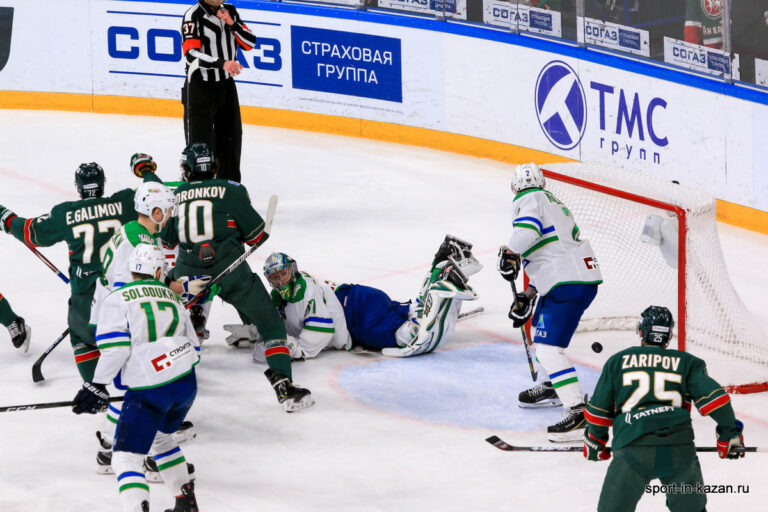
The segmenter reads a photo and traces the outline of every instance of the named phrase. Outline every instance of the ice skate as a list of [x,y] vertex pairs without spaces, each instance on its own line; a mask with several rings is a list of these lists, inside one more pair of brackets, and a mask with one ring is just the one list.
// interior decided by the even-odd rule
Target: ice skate
[[584,429],[586,425],[584,414],[584,405],[583,403],[570,408],[565,414],[562,420],[554,425],[547,428],[549,442],[567,442],[578,441],[582,439],[584,435]]
[[562,405],[562,404],[555,391],[551,381],[546,381],[524,391],[519,394],[518,403],[519,407],[524,408],[557,407]]

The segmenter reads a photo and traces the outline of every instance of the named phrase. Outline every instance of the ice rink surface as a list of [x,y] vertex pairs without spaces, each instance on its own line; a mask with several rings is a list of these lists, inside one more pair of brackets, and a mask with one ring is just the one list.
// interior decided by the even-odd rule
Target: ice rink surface
[[[511,166],[434,150],[290,130],[244,126],[242,174],[254,205],[263,214],[269,194],[278,193],[280,201],[270,241],[248,261],[257,274],[270,251],[280,250],[297,259],[299,268],[321,278],[376,286],[403,302],[415,296],[433,255],[446,232],[471,241],[485,269],[469,280],[481,298],[464,309],[485,306],[485,313],[460,322],[451,341],[432,355],[400,360],[330,351],[313,360],[293,364],[294,382],[312,390],[318,406],[290,416],[279,408],[272,390],[247,350],[226,347],[222,325],[239,321],[234,309],[216,300],[209,323],[211,338],[203,345],[203,360],[198,369],[199,395],[189,417],[196,424],[198,438],[181,446],[197,469],[197,497],[202,512],[257,511],[594,511],[608,463],[587,462],[579,453],[505,453],[483,442],[493,433],[513,444],[546,445],[545,426],[559,419],[559,410],[523,411],[516,406],[516,395],[531,382],[520,337],[506,316],[510,300],[509,286],[495,271],[496,248],[508,239]],[[127,165],[134,151],[153,154],[163,180],[177,179],[179,154],[184,144],[181,120],[149,117],[0,110],[0,202],[25,218],[47,213],[55,203],[77,199],[73,173],[79,163],[97,161],[107,173],[107,194],[139,184]],[[95,474],[96,432],[101,418],[73,415],[67,408],[0,414],[0,512],[102,512],[120,510],[114,477]],[[29,371],[34,360],[66,327],[67,288],[15,238],[0,234],[0,290],[34,331],[29,355],[16,354],[4,329],[0,333],[0,406],[72,399],[81,384],[67,340],[43,364],[45,383],[34,385]],[[722,224],[718,226],[731,280],[752,312],[768,327],[765,299],[768,237]],[[760,511],[768,501],[768,454],[754,454],[741,461],[720,460],[713,453],[699,456],[706,484],[749,485],[749,494],[709,494],[708,510]],[[591,392],[606,357],[635,341],[631,333],[577,334],[569,350],[586,393]],[[733,396],[737,416],[746,422],[745,438],[748,445],[768,446],[768,395]],[[715,422],[693,413],[698,446],[715,446]],[[161,483],[151,485],[152,511],[166,510],[173,500]],[[67,249],[62,244],[41,251],[63,270],[67,268]],[[639,511],[664,511],[664,496],[645,495]],[[588,346],[597,338],[606,346],[602,354],[593,354]],[[724,383],[733,376],[712,375]]]

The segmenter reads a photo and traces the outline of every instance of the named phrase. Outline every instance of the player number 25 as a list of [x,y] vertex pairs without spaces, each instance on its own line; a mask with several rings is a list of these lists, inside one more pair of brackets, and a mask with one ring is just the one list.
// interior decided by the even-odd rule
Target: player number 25
[[[623,386],[632,386],[634,382],[637,382],[637,387],[623,405],[621,409],[622,412],[629,412],[648,394],[651,389],[650,385],[651,377],[647,371],[633,371],[624,373],[622,382]],[[666,389],[666,382],[672,382],[680,384],[683,377],[679,374],[667,372],[655,372],[654,376],[653,391],[655,397],[660,401],[669,401],[673,407],[682,407],[682,395],[677,391],[670,391]]]

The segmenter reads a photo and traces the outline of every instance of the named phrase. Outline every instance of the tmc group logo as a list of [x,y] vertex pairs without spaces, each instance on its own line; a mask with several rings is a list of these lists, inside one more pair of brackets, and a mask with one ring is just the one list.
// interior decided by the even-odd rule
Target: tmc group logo
[[535,103],[538,120],[543,131],[552,144],[563,150],[569,150],[575,147],[580,141],[584,134],[586,126],[586,99],[584,90],[575,71],[567,63],[560,61],[552,61],[545,66],[540,73],[536,83],[535,92]]

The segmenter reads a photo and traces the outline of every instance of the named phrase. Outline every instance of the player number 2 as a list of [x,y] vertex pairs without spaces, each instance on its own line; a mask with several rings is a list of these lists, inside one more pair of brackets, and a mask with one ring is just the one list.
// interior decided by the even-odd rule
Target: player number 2
[[[650,392],[651,388],[650,384],[651,378],[647,372],[643,371],[634,371],[624,373],[622,382],[623,386],[631,386],[637,381],[637,387],[623,405],[621,409],[622,412],[629,412]],[[666,383],[669,382],[680,384],[683,377],[679,374],[667,372],[655,372],[653,392],[657,400],[670,402],[673,407],[682,407],[682,395],[677,391],[670,391],[666,389]]]
[[214,236],[213,217],[213,205],[211,201],[207,200],[196,200],[191,202],[179,209],[179,236],[181,242],[187,242],[196,243],[208,240],[212,240]]

